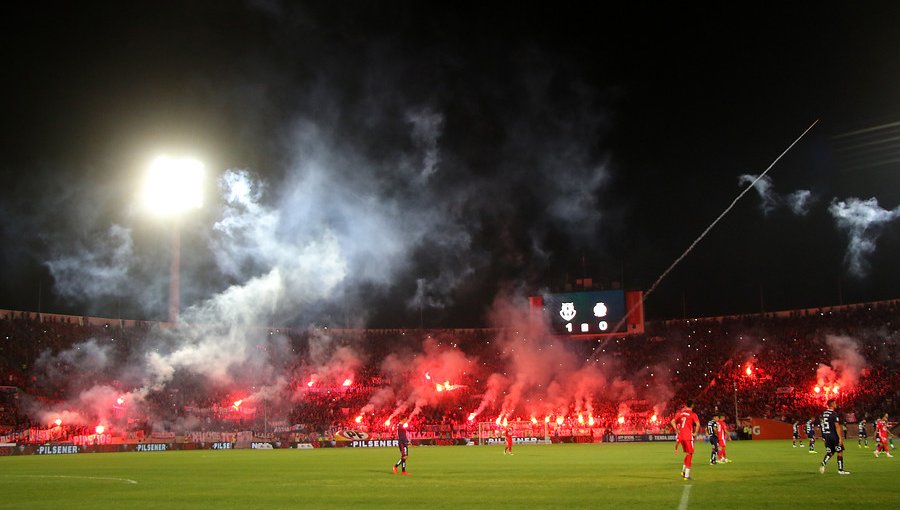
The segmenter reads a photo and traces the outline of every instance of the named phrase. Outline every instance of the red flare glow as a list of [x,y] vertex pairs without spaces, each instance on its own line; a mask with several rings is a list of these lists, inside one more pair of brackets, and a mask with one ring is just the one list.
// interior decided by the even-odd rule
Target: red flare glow
[[620,416],[617,418],[617,422],[620,424],[624,424],[625,420],[624,416]]
[[307,384],[308,387],[313,387],[314,383],[314,380],[310,380]]
[[238,410],[241,405],[243,401],[242,399],[240,400],[238,400],[234,401],[232,407],[236,410]]
[[584,424],[585,421],[582,415],[580,413],[577,418],[578,423],[580,424]]
[[436,387],[436,391],[439,392],[443,392],[444,390],[444,389],[443,385],[439,384],[437,384]]
[[57,426],[61,426],[62,422],[63,421],[59,418],[57,418],[53,423]]
[[427,371],[425,374],[426,381],[427,380],[431,380],[431,376],[430,375]]
[[817,394],[821,392],[821,388],[819,386],[815,386],[813,390]]
[[346,379],[345,379],[342,385],[345,387],[348,387],[352,385],[352,379],[348,378]]
[[125,400],[124,397],[119,397],[116,402],[117,402],[118,405],[120,405],[124,404]]
[[96,435],[97,434],[103,434],[105,430],[105,427],[102,425],[97,425],[95,428]]
[[364,416],[360,415],[356,417],[354,421],[358,424],[362,422],[363,417]]
[[538,423],[536,418],[532,416],[531,418],[531,422],[534,424]]
[[468,417],[468,421],[474,421],[477,415],[473,412],[474,413],[470,413],[470,414]]
[[391,424],[391,420],[389,419],[384,422],[385,427],[386,426],[390,426]]
[[558,416],[556,420],[556,422],[558,425],[562,425],[564,421],[564,417],[562,416]]
[[834,386],[832,391],[833,391],[834,394],[838,394],[839,392],[839,388],[838,386]]
[[550,416],[548,415],[549,416],[545,416],[544,422],[547,423],[551,422],[550,421]]
[[408,426],[408,422],[404,422],[402,425],[403,428],[406,429],[407,429],[409,425]]
[[588,423],[591,427],[592,426],[595,424],[595,420],[593,416],[591,415],[589,415]]
[[656,414],[654,414],[650,417],[650,421],[654,423],[657,422],[658,418]]
[[748,365],[745,371],[746,375],[748,376],[752,375],[752,367],[749,365]]

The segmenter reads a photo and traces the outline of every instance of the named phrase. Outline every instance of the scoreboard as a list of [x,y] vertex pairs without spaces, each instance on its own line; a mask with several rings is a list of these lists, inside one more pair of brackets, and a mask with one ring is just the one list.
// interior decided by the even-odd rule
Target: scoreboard
[[590,291],[546,294],[542,296],[532,298],[532,308],[540,308],[553,333],[562,336],[593,336],[615,334],[630,334],[643,332],[642,292],[612,290],[610,291]]

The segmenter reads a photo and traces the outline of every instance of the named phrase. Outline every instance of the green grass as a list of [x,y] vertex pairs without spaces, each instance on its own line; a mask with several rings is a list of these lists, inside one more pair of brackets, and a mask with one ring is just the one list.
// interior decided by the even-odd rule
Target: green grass
[[730,465],[708,466],[708,445],[699,443],[691,483],[680,480],[681,454],[674,454],[672,443],[516,446],[514,456],[502,456],[502,446],[466,447],[411,447],[408,477],[394,476],[390,469],[398,454],[395,448],[360,449],[189,451],[0,457],[0,509],[105,510],[158,509],[322,509],[387,508],[458,509],[463,507],[505,509],[516,508],[565,509],[588,508],[677,508],[686,495],[688,508],[812,508],[834,502],[841,508],[892,508],[900,499],[900,457],[874,459],[871,449],[860,449],[851,441],[845,456],[849,476],[838,476],[834,458],[824,476],[817,472],[822,455],[791,448],[789,441],[729,442]]

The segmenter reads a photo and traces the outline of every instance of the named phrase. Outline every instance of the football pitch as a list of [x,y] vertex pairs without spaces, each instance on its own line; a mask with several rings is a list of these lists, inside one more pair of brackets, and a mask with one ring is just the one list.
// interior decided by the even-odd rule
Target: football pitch
[[818,472],[823,444],[815,455],[802,448],[792,448],[789,441],[733,441],[727,445],[732,464],[708,465],[709,444],[698,443],[692,481],[680,480],[682,453],[674,454],[673,443],[528,445],[515,447],[513,456],[502,455],[502,446],[444,447],[411,447],[408,468],[410,476],[393,475],[391,467],[399,455],[395,448],[337,448],[306,450],[215,450],[0,457],[0,508],[64,510],[72,509],[111,510],[150,509],[363,509],[372,508],[423,509],[496,508],[572,509],[620,508],[675,509],[708,508],[817,508],[829,503],[841,508],[894,508],[900,501],[900,458],[873,458],[872,449],[859,449],[854,441],[849,442],[845,458],[848,476],[839,476],[834,458],[823,475]]

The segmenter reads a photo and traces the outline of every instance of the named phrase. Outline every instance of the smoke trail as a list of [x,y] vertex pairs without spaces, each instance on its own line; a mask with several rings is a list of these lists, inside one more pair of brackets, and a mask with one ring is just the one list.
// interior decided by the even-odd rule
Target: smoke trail
[[900,217],[900,206],[892,210],[886,210],[880,207],[876,199],[861,200],[857,198],[851,198],[844,201],[832,200],[829,210],[839,229],[845,231],[849,239],[849,244],[845,257],[845,261],[851,273],[861,278],[867,276],[869,269],[869,264],[867,259],[876,249],[877,241],[886,225]]

